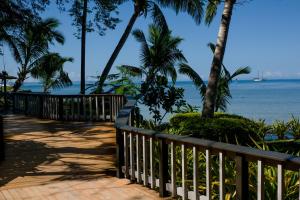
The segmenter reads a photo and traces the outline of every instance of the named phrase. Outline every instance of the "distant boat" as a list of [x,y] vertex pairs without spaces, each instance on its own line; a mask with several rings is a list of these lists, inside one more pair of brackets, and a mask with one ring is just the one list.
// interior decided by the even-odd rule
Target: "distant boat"
[[263,72],[260,78],[259,72],[258,71],[258,76],[253,78],[253,81],[256,82],[260,82],[265,80],[263,77]]

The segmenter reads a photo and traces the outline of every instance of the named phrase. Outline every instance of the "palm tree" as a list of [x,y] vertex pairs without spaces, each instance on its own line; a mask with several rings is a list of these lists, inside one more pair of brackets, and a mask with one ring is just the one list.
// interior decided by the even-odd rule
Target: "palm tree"
[[134,77],[144,77],[146,83],[151,84],[156,75],[160,74],[162,76],[171,78],[174,85],[177,78],[176,66],[180,64],[178,63],[186,62],[186,59],[183,54],[181,50],[177,49],[182,39],[178,37],[174,37],[171,35],[171,31],[165,29],[165,26],[159,26],[153,24],[149,26],[149,36],[147,41],[145,34],[141,30],[137,30],[133,31],[133,35],[137,41],[141,44],[141,51],[140,58],[141,66],[139,67],[131,66],[127,65],[123,65],[122,68],[126,69],[126,71],[130,71]]
[[107,63],[99,79],[97,92],[102,92],[104,83],[118,55],[125,43],[134,25],[134,24],[138,17],[143,15],[146,16],[150,11],[152,16],[155,20],[153,21],[160,23],[165,23],[165,19],[163,14],[158,5],[159,3],[163,7],[169,7],[173,9],[177,12],[181,11],[186,12],[193,17],[197,24],[199,24],[201,20],[203,11],[203,4],[204,0],[151,0],[133,0],[134,6],[134,11],[125,30],[118,43]]
[[87,12],[87,8],[88,0],[84,0],[83,11],[81,27],[82,32],[81,33],[81,75],[80,88],[80,92],[81,94],[85,94],[85,61],[86,43],[86,28]]
[[[230,84],[237,76],[245,74],[249,74],[251,71],[250,67],[242,67],[238,68],[232,75],[228,70],[222,62],[221,67],[222,67],[219,78],[217,88],[216,101],[214,111],[219,111],[217,110],[226,111],[227,109],[227,105],[229,104],[229,100],[232,98],[229,86]],[[206,92],[207,90],[207,86],[201,77],[197,72],[193,70],[193,68],[188,65],[184,63],[180,65],[180,67],[179,72],[188,76],[193,82],[196,87],[200,92],[201,98],[202,96],[202,101],[204,101]],[[216,47],[214,44],[210,43],[208,44],[213,54],[215,51]]]
[[25,7],[19,5],[19,2],[17,2],[9,0],[2,0],[0,6],[0,41],[2,41],[6,42],[10,40],[11,36],[11,34],[15,33],[17,30],[20,31],[22,25],[26,24],[29,21],[35,21],[39,18],[38,17],[32,14],[31,10],[24,8]]
[[65,43],[64,42],[64,38],[62,34],[55,29],[59,26],[59,22],[55,19],[50,18],[43,21],[37,23],[31,24],[27,24],[22,34],[15,37],[10,38],[8,44],[11,50],[16,61],[20,66],[18,69],[18,78],[15,83],[13,87],[14,92],[18,91],[27,77],[31,72],[31,70],[35,68],[40,62],[40,60],[44,55],[48,53],[49,45],[54,43],[55,41],[61,44]]
[[[214,112],[217,98],[218,88],[218,83],[221,71],[223,59],[225,53],[226,45],[229,29],[233,8],[237,0],[225,0],[223,13],[219,30],[216,48],[214,52],[214,55],[212,63],[207,87],[203,105],[202,116],[204,118],[210,118],[214,116]],[[217,6],[223,1],[219,0],[210,0],[207,6],[206,19],[206,23],[210,24],[217,11]]]
[[66,57],[62,57],[57,53],[49,53],[40,58],[37,64],[31,71],[32,78],[33,77],[37,79],[40,79],[42,83],[44,92],[49,92],[49,89],[54,88],[59,88],[66,87],[72,85],[72,81],[70,79],[68,75],[63,69],[63,65],[67,62],[72,62],[73,58]]

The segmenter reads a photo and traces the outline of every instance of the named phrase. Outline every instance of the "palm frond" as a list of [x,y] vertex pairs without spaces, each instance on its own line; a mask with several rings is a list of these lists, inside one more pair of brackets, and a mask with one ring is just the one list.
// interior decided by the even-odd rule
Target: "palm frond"
[[230,80],[234,79],[235,77],[240,75],[247,74],[251,73],[251,69],[248,65],[247,67],[241,67],[236,70],[230,77]]
[[201,22],[204,11],[204,9],[203,9],[205,1],[203,0],[157,0],[159,4],[165,7],[169,7],[173,8],[176,12],[176,13],[183,12],[187,12],[193,18],[196,23],[196,24],[200,24]]
[[133,66],[127,65],[122,65],[117,67],[120,72],[127,75],[134,77],[142,77],[143,72],[141,68]]
[[210,43],[207,44],[207,45],[211,50],[213,54],[214,54],[216,46],[215,44],[210,42]]
[[206,10],[205,19],[205,23],[208,25],[210,25],[217,12],[218,5],[221,3],[221,0],[208,0]]
[[187,76],[191,79],[198,90],[199,90],[202,97],[202,99],[204,99],[206,90],[206,86],[204,81],[203,80],[197,72],[193,70],[193,68],[188,65],[184,63],[181,63],[179,68],[179,72]]
[[152,1],[151,12],[151,16],[153,21],[156,26],[161,28],[164,31],[169,31],[168,25],[163,13],[159,7],[158,5],[153,2]]

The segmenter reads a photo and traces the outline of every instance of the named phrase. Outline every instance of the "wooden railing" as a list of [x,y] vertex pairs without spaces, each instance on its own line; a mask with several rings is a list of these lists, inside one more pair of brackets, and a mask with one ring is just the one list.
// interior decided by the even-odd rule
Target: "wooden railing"
[[[235,180],[236,199],[244,200],[249,198],[249,162],[257,163],[257,172],[256,177],[257,183],[257,196],[255,199],[262,200],[265,196],[265,191],[264,168],[271,166],[275,167],[277,171],[277,177],[274,177],[274,185],[277,185],[277,200],[283,200],[285,195],[284,180],[285,169],[299,172],[300,166],[300,158],[287,154],[277,152],[265,151],[253,148],[212,141],[185,136],[166,134],[134,127],[133,118],[134,101],[129,101],[120,112],[116,121],[117,139],[117,176],[120,178],[124,177],[133,181],[144,185],[154,189],[158,189],[161,197],[168,196],[170,193],[174,198],[179,196],[183,199],[206,199],[210,200],[212,197],[212,159],[217,162],[218,173],[218,179],[219,189],[214,193],[218,193],[218,199],[225,200],[225,159],[231,159],[236,173]],[[199,160],[199,153],[205,156],[205,173],[199,173],[199,165],[202,164]],[[205,189],[205,194],[200,195],[199,188],[199,177],[205,177],[205,183],[202,182]],[[192,167],[192,181],[187,182],[187,171],[191,169],[186,166]],[[180,160],[179,167],[175,159]],[[178,171],[182,175],[178,179]],[[189,159],[187,159],[187,152],[189,152]]]
[[12,108],[14,113],[21,113],[26,115],[33,116],[46,119],[61,120],[74,121],[114,121],[119,111],[123,106],[125,102],[125,98],[123,95],[105,94],[83,95],[55,95],[40,93],[12,93],[10,94],[12,101]]
[[5,158],[5,146],[4,137],[3,122],[3,118],[0,114],[0,162],[4,160]]

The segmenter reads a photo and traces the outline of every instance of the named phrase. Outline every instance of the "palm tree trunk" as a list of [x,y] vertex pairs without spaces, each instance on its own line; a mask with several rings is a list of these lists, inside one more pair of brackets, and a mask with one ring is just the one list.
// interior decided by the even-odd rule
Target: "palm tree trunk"
[[80,92],[81,94],[85,94],[85,63],[86,45],[86,27],[87,9],[87,1],[89,0],[84,0],[83,14],[82,19],[82,26],[81,43],[81,77],[80,88]]
[[204,105],[203,103],[202,117],[205,118],[212,118],[214,115],[214,110],[216,101],[217,91],[217,87],[221,69],[221,65],[223,61],[224,54],[225,52],[227,39],[229,30],[232,13],[233,8],[236,1],[237,0],[226,0],[225,3],[223,12],[220,26],[218,36],[217,43],[212,63],[211,68],[208,84],[205,96]]
[[23,70],[18,73],[18,77],[13,86],[13,92],[16,92],[20,89],[24,82],[26,78],[27,73],[25,73],[27,72]]
[[112,66],[116,59],[118,55],[125,43],[132,29],[135,22],[139,15],[139,13],[138,9],[135,9],[135,11],[133,15],[132,15],[128,24],[121,38],[112,54],[105,67],[100,77],[97,90],[96,92],[102,92],[103,90],[104,83],[112,67]]

